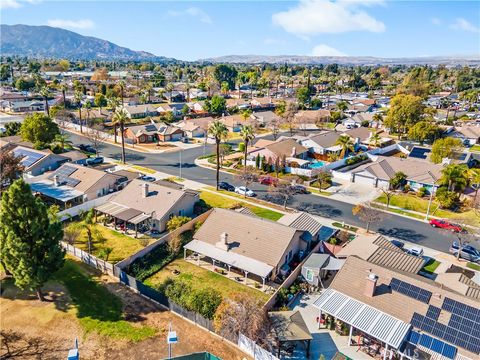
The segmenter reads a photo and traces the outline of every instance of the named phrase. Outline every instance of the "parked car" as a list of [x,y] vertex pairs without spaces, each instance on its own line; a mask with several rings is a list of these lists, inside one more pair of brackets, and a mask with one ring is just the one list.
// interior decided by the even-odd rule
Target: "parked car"
[[[460,253],[460,258],[462,258],[473,262],[480,263],[480,251],[471,245],[464,245]],[[450,253],[454,254],[456,256],[459,250],[459,246],[457,242],[453,242],[451,248],[449,249]]]
[[462,231],[462,227],[460,225],[453,223],[450,222],[446,220],[431,219],[430,222],[429,222],[432,227],[436,227],[448,230],[450,230],[457,233]]
[[102,164],[104,162],[104,158],[102,157],[92,157],[94,158],[90,158],[86,159],[86,165],[95,165]]
[[252,197],[256,196],[255,192],[254,192],[248,188],[244,186],[240,186],[235,188],[235,193],[248,196],[248,197]]
[[219,185],[219,189],[220,189],[233,192],[234,190],[235,192],[235,187],[227,182],[220,182]]
[[96,152],[95,148],[91,145],[87,144],[79,144],[78,147],[81,150],[85,152],[93,153],[97,153]]
[[259,180],[260,184],[270,186],[276,186],[278,183],[278,179],[274,178],[270,176],[261,176]]
[[149,182],[153,182],[157,180],[155,177],[147,175],[143,175],[139,177],[139,179],[145,181]]
[[416,256],[422,256],[424,251],[423,252],[423,248],[417,247],[413,247],[407,250],[407,252],[408,254]]
[[295,194],[310,194],[310,192],[305,186],[301,185],[292,185],[291,188]]
[[403,249],[403,248],[405,244],[401,241],[393,239],[389,241],[395,246],[401,249]]

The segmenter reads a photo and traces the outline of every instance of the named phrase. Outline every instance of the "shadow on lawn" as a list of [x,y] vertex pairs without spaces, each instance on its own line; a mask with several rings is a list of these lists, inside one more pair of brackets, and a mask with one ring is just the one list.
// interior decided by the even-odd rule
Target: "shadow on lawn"
[[1,330],[0,335],[0,342],[2,345],[0,349],[0,359],[22,359],[31,357],[37,359],[52,359],[53,354],[58,353],[64,355],[69,349],[65,346],[64,342],[53,343],[47,342],[41,337],[30,337],[19,332]]

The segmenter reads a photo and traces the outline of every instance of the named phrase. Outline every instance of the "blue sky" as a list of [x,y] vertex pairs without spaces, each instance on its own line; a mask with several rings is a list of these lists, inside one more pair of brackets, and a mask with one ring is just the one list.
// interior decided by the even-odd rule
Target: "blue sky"
[[135,50],[143,50],[159,55],[186,60],[233,54],[292,55],[335,55],[397,57],[451,55],[480,56],[480,1],[416,1],[346,0],[254,1],[84,1],[11,0],[0,0],[2,24],[50,25],[64,28],[86,35],[98,37]]

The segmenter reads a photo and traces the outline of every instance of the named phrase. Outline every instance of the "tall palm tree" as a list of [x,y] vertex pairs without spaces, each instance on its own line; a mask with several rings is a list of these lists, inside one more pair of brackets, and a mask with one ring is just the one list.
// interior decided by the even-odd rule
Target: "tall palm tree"
[[381,136],[379,135],[378,131],[376,131],[371,135],[369,143],[374,146],[377,147],[379,146],[381,140]]
[[40,94],[43,98],[45,103],[45,112],[49,117],[49,110],[48,97],[51,95],[50,90],[47,86],[43,86],[40,90]]
[[216,190],[218,190],[219,183],[220,165],[220,144],[222,140],[226,138],[228,134],[228,130],[224,124],[221,121],[217,120],[211,123],[208,129],[208,133],[214,137],[216,145]]
[[[118,107],[119,107],[120,103],[119,99],[116,97],[112,97],[107,100],[109,108],[114,112],[115,112]],[[118,124],[114,123],[114,142],[117,143],[117,125]]]
[[125,124],[130,118],[130,116],[127,110],[122,106],[122,107],[117,108],[113,115],[112,119],[113,123],[118,125],[120,127],[121,137],[122,152],[122,156],[121,160],[124,165],[125,163],[125,151],[124,132],[124,128]]
[[82,122],[82,111],[81,113],[82,104],[81,102],[83,97],[83,93],[81,91],[77,90],[76,90],[74,94],[74,98],[76,103],[79,108],[79,112],[80,128],[80,132],[83,133]]
[[87,115],[86,122],[87,126],[91,125],[90,123],[89,125],[90,119],[91,110],[92,106],[90,101],[87,101],[85,105],[86,115]]
[[172,102],[172,92],[174,88],[174,87],[173,83],[168,83],[165,88],[168,93],[169,91],[169,102]]
[[63,133],[62,131],[62,133],[55,135],[55,141],[60,147],[62,151],[65,150],[66,145],[72,145],[72,141],[70,141],[70,137],[67,133]]
[[442,173],[441,182],[443,185],[447,185],[449,191],[461,190],[465,188],[468,184],[470,180],[470,172],[467,165],[463,164],[451,164],[442,169]]
[[59,87],[60,91],[61,89],[62,95],[64,108],[66,108],[66,92],[68,89],[68,87],[66,83],[61,83]]
[[337,139],[337,140],[335,144],[338,145],[340,145],[342,149],[341,152],[341,158],[344,158],[348,152],[349,151],[354,151],[354,146],[353,142],[349,136],[343,135]]
[[124,94],[126,86],[126,84],[124,80],[120,80],[118,83],[119,87],[120,85],[121,93],[121,104],[123,107],[124,103]]
[[244,146],[244,171],[245,173],[247,167],[246,160],[247,162],[248,147],[249,143],[253,141],[255,137],[254,131],[252,126],[250,125],[243,125],[241,128],[240,133],[242,140],[243,138]]

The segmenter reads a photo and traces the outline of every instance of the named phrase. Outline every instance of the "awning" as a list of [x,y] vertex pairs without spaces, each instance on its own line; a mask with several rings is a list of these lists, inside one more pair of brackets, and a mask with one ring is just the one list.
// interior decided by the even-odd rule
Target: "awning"
[[125,221],[129,221],[129,220],[142,214],[142,212],[138,210],[130,208],[128,208],[116,214],[115,217],[120,220]]
[[321,268],[323,269],[321,270],[326,270],[337,271],[341,269],[346,260],[344,259],[338,259],[331,256],[330,257],[326,266]]
[[213,245],[197,240],[193,240],[184,246],[184,248],[222,262],[224,263],[249,272],[262,277],[268,277],[274,267],[264,263],[236,253],[232,251],[226,251],[218,248]]
[[410,330],[411,325],[400,320],[377,309],[343,294],[333,289],[326,289],[320,296],[313,305],[323,311],[373,337],[391,346],[396,349],[399,349]]
[[100,205],[94,209],[100,212],[111,216],[115,216],[125,210],[129,208],[128,207],[111,202],[107,202],[107,203]]
[[151,215],[143,213],[140,214],[134,217],[129,220],[127,221],[135,225],[140,223],[152,217],[151,216]]
[[79,197],[83,197],[84,193],[73,188],[63,185],[59,186],[55,186],[52,181],[46,180],[41,181],[32,183],[30,185],[31,190],[39,193],[50,198],[63,202],[67,202],[68,201]]

